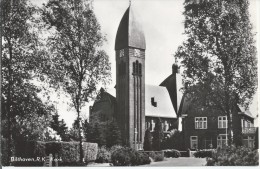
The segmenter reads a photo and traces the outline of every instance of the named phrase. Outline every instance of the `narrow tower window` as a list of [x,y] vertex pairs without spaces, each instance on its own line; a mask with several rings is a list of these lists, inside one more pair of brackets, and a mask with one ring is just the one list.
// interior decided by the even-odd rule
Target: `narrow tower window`
[[139,65],[139,69],[138,74],[141,75],[142,73],[142,66],[140,62]]
[[137,73],[135,72],[136,68],[136,64],[137,63],[133,62],[133,74]]
[[138,74],[138,71],[139,63],[140,62],[136,61],[135,73]]

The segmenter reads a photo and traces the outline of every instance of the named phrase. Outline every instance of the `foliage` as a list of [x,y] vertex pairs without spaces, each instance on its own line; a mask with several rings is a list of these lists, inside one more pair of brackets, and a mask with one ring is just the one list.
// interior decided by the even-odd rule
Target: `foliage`
[[176,130],[172,130],[163,141],[162,144],[162,149],[171,149],[184,150],[184,143],[183,145],[184,139],[183,132]]
[[228,143],[231,144],[231,136],[232,124],[230,123],[231,115],[235,110],[237,105],[248,106],[257,87],[257,67],[256,50],[254,38],[252,31],[252,26],[249,19],[250,18],[248,10],[249,0],[235,0],[233,1],[223,0],[217,1],[201,1],[197,3],[185,3],[185,31],[186,39],[182,45],[178,48],[176,55],[181,61],[183,68],[184,66],[183,75],[184,90],[198,108],[205,107],[213,108],[221,111],[227,115],[228,125]]
[[259,149],[259,134],[258,127],[256,128],[255,137],[254,148],[257,149]]
[[[28,158],[32,158],[39,157],[40,159],[46,157],[45,148],[45,143],[43,142],[37,141],[39,142],[33,141],[29,141],[19,140],[21,141],[17,141],[15,145],[15,157]],[[43,166],[43,161],[14,161],[10,164],[13,166]]]
[[[42,18],[51,33],[48,39],[47,44],[49,51],[49,62],[51,69],[47,68],[43,73],[49,77],[48,81],[51,85],[64,91],[71,99],[71,107],[74,107],[77,113],[77,121],[81,120],[80,115],[82,107],[91,99],[96,92],[96,86],[101,83],[105,84],[109,81],[110,75],[110,67],[109,58],[105,51],[99,49],[105,39],[101,33],[101,29],[92,8],[91,1],[75,1],[67,0],[55,1],[49,0],[42,10]],[[80,130],[79,129],[80,152],[80,156],[83,157],[81,144],[82,140]]]
[[164,159],[164,155],[161,153],[156,153],[154,157],[152,158],[155,162],[159,161],[163,161]]
[[212,158],[207,158],[207,165],[224,166],[258,166],[259,164],[259,157],[258,150],[254,150],[246,147],[238,147],[233,146],[222,149],[218,148],[214,153],[213,151]]
[[121,147],[123,148],[116,149],[116,150],[112,152],[111,159],[112,164],[115,166],[135,166],[139,165],[148,164],[151,162],[148,155],[146,153],[140,152],[137,151],[131,148],[125,147]]
[[144,142],[144,147],[143,145],[144,151],[151,151],[152,149],[152,136],[150,130],[151,129],[147,129],[145,133]]
[[154,147],[152,147],[154,151],[157,151],[161,150],[161,144],[163,139],[163,135],[162,126],[161,120],[162,119],[158,118],[155,125],[153,135],[152,146]]
[[83,142],[83,146],[84,158],[85,162],[92,162],[96,160],[98,152],[98,144],[94,143]]
[[124,148],[120,145],[115,145],[111,147],[110,150],[111,154],[115,151],[119,149],[120,149]]
[[69,139],[72,141],[79,141],[80,140],[79,133],[79,125],[78,120],[74,120],[74,123],[72,125],[72,129],[71,127],[68,133],[69,137]]
[[166,149],[168,150],[163,150],[164,154],[165,157],[169,157],[178,158],[182,155],[181,154],[178,150],[174,149]]
[[61,136],[62,141],[69,141],[68,128],[66,125],[66,124],[63,119],[61,120],[59,120],[59,116],[56,112],[56,114],[52,115],[51,127],[57,132],[57,134]]
[[46,155],[52,154],[53,155],[58,154],[58,158],[61,158],[63,162],[74,162],[79,161],[78,150],[79,152],[79,147],[78,142],[45,142],[45,149]]
[[99,148],[98,151],[97,158],[95,162],[98,163],[109,163],[111,160],[111,154],[109,150],[107,150],[105,146],[103,146]]
[[203,158],[207,157],[212,158],[212,156],[213,150],[199,150],[195,152],[194,155],[196,158]]
[[2,166],[7,166],[8,165],[8,161],[7,152],[8,152],[7,147],[7,140],[5,138],[1,137],[1,150],[2,148],[1,153],[1,162]]
[[142,151],[145,153],[150,157],[156,162],[157,161],[163,161],[164,159],[164,152],[162,151]]
[[[16,151],[15,155],[16,157],[27,158],[33,158],[38,157],[43,158],[50,154],[51,154],[55,157],[57,154],[57,158],[62,159],[62,161],[58,161],[58,165],[61,166],[76,166],[80,165],[81,166],[85,164],[79,162],[79,142],[53,142],[55,141],[48,142],[34,141],[26,142],[22,141],[16,144]],[[86,162],[93,161],[97,160],[96,159],[98,148],[96,143],[91,143],[83,142],[84,158]],[[43,161],[37,161],[39,162],[31,161],[26,162],[22,161],[20,162],[13,162],[12,165],[17,166],[43,166]]]
[[28,0],[13,1],[5,0],[1,2],[2,20],[1,24],[3,33],[1,38],[2,40],[2,51],[1,55],[2,63],[1,68],[2,74],[1,78],[2,91],[1,95],[2,107],[2,119],[5,127],[2,130],[3,136],[7,138],[8,160],[11,155],[13,147],[12,144],[20,139],[29,140],[42,140],[43,136],[44,128],[49,125],[50,115],[54,108],[50,103],[44,102],[40,99],[38,94],[43,89],[40,87],[36,87],[32,82],[39,77],[41,69],[39,64],[42,63],[42,57],[39,53],[39,47],[40,45],[37,27],[36,25],[37,21],[37,8],[29,4]]
[[112,120],[108,122],[108,127],[106,131],[106,144],[108,148],[109,148],[115,145],[120,145],[122,144],[121,133],[118,126],[116,121],[114,120]]
[[86,125],[83,129],[84,134],[88,142],[93,142],[98,143],[99,147],[104,146],[108,147],[109,148],[115,145],[121,145],[122,141],[121,137],[121,133],[116,122],[116,121],[113,120],[105,122],[98,121],[96,118],[95,120],[93,120],[89,123],[85,123]]

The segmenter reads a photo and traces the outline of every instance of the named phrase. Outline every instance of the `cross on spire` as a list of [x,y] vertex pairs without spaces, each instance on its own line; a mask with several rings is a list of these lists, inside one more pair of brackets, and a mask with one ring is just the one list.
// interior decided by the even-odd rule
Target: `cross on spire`
[[129,5],[131,5],[131,0],[129,0]]

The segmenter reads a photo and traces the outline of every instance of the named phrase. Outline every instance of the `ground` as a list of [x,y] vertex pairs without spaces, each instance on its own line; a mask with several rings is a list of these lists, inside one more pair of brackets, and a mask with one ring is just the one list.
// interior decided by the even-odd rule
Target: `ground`
[[164,167],[171,166],[205,166],[206,164],[206,158],[201,158],[185,157],[181,157],[179,158],[165,158],[164,161],[158,162],[152,162],[151,164],[147,165],[142,165],[145,166],[159,166],[157,167],[161,166],[163,167],[166,166]]
[[[147,165],[142,165],[142,167],[149,166],[153,166],[158,167],[163,166],[161,167],[174,166],[205,166],[206,164],[206,158],[201,158],[185,157],[182,157],[178,158],[165,158],[164,161],[158,162],[151,162],[151,164]],[[110,166],[109,163],[106,163],[100,164],[95,163],[93,164],[88,165],[88,167],[106,167]]]

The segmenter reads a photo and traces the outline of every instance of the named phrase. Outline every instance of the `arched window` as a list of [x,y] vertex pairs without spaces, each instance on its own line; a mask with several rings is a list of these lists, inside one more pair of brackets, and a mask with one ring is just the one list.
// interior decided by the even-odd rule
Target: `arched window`
[[135,74],[138,74],[138,71],[139,63],[140,62],[136,61],[135,72]]
[[141,75],[142,73],[142,64],[140,63],[136,60],[137,61],[133,62],[133,74],[136,75]]
[[140,62],[138,68],[139,66],[138,70],[139,68],[138,73],[140,75],[142,75],[142,64]]
[[133,74],[137,73],[135,72],[136,68],[136,64],[137,63],[133,62]]

